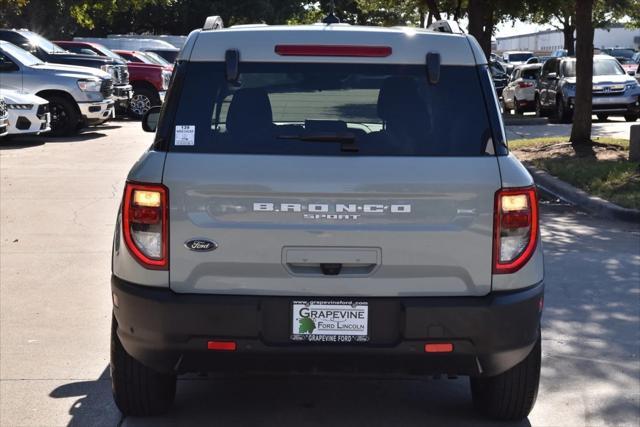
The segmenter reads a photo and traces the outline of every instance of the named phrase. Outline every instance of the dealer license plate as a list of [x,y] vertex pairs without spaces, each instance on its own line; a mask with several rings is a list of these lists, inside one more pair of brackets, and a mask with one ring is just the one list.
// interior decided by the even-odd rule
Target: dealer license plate
[[291,340],[298,341],[347,343],[352,342],[369,342],[368,327],[368,303],[361,301],[331,301],[309,300],[294,300],[292,306],[292,329]]

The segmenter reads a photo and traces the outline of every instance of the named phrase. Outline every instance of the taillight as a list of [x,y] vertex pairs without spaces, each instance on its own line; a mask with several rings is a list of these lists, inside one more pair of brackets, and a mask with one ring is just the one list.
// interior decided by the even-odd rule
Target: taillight
[[168,203],[167,190],[164,186],[155,184],[148,184],[126,183],[122,211],[122,219],[124,239],[127,247],[136,259],[145,267],[157,269],[166,269],[168,264]]
[[533,83],[531,82],[524,82],[522,81],[518,83],[518,87],[521,88],[533,87]]
[[508,188],[499,190],[496,194],[495,199],[494,226],[494,244],[493,255],[494,263],[493,274],[505,274],[512,273],[520,269],[528,261],[535,250],[539,233],[538,216],[538,202],[535,187],[528,187],[524,188]]

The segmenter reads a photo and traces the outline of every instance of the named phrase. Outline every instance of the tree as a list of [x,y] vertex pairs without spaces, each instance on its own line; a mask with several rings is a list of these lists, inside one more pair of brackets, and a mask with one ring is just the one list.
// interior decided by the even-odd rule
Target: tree
[[496,25],[501,22],[512,19],[519,14],[523,3],[509,0],[468,0],[467,13],[469,21],[468,30],[469,34],[473,35],[478,41],[488,60],[491,52],[491,39]]
[[593,65],[593,38],[594,34],[593,15],[593,6],[594,0],[576,0],[575,6],[576,24],[576,87],[575,108],[570,140],[577,155],[595,156],[591,139],[592,115],[592,87]]
[[568,52],[569,57],[575,55],[575,41],[574,37],[575,29],[575,0],[525,0],[523,10],[518,17],[523,20],[543,25],[550,25],[563,32],[564,47]]

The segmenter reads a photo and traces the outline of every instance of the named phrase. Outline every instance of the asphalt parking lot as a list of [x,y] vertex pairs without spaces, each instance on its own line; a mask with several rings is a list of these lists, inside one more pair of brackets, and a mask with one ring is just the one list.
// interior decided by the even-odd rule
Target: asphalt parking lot
[[[150,419],[122,418],[111,399],[108,367],[111,299],[109,289],[111,238],[127,170],[150,143],[153,136],[143,133],[138,122],[115,121],[70,139],[32,138],[0,142],[0,426],[45,426],[258,425],[374,425],[491,426],[473,411],[466,378],[438,379],[373,377],[231,376],[190,376],[180,380],[175,407],[164,418]],[[640,225],[596,219],[567,206],[543,204],[541,221],[545,248],[546,292],[543,337],[543,376],[537,404],[529,418],[517,426],[640,426]],[[617,122],[594,124],[594,132],[628,134],[629,123]],[[512,127],[508,132],[565,132],[567,127],[538,126]]]

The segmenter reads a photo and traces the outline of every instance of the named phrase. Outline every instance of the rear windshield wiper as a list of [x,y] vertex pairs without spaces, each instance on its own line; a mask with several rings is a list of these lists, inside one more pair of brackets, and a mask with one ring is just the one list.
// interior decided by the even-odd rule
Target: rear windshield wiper
[[355,143],[356,139],[355,135],[348,133],[315,133],[313,134],[301,134],[297,135],[293,134],[289,135],[278,135],[277,138],[280,139],[305,141],[305,142],[328,143],[341,143],[341,151],[350,152],[358,152],[359,150]]

